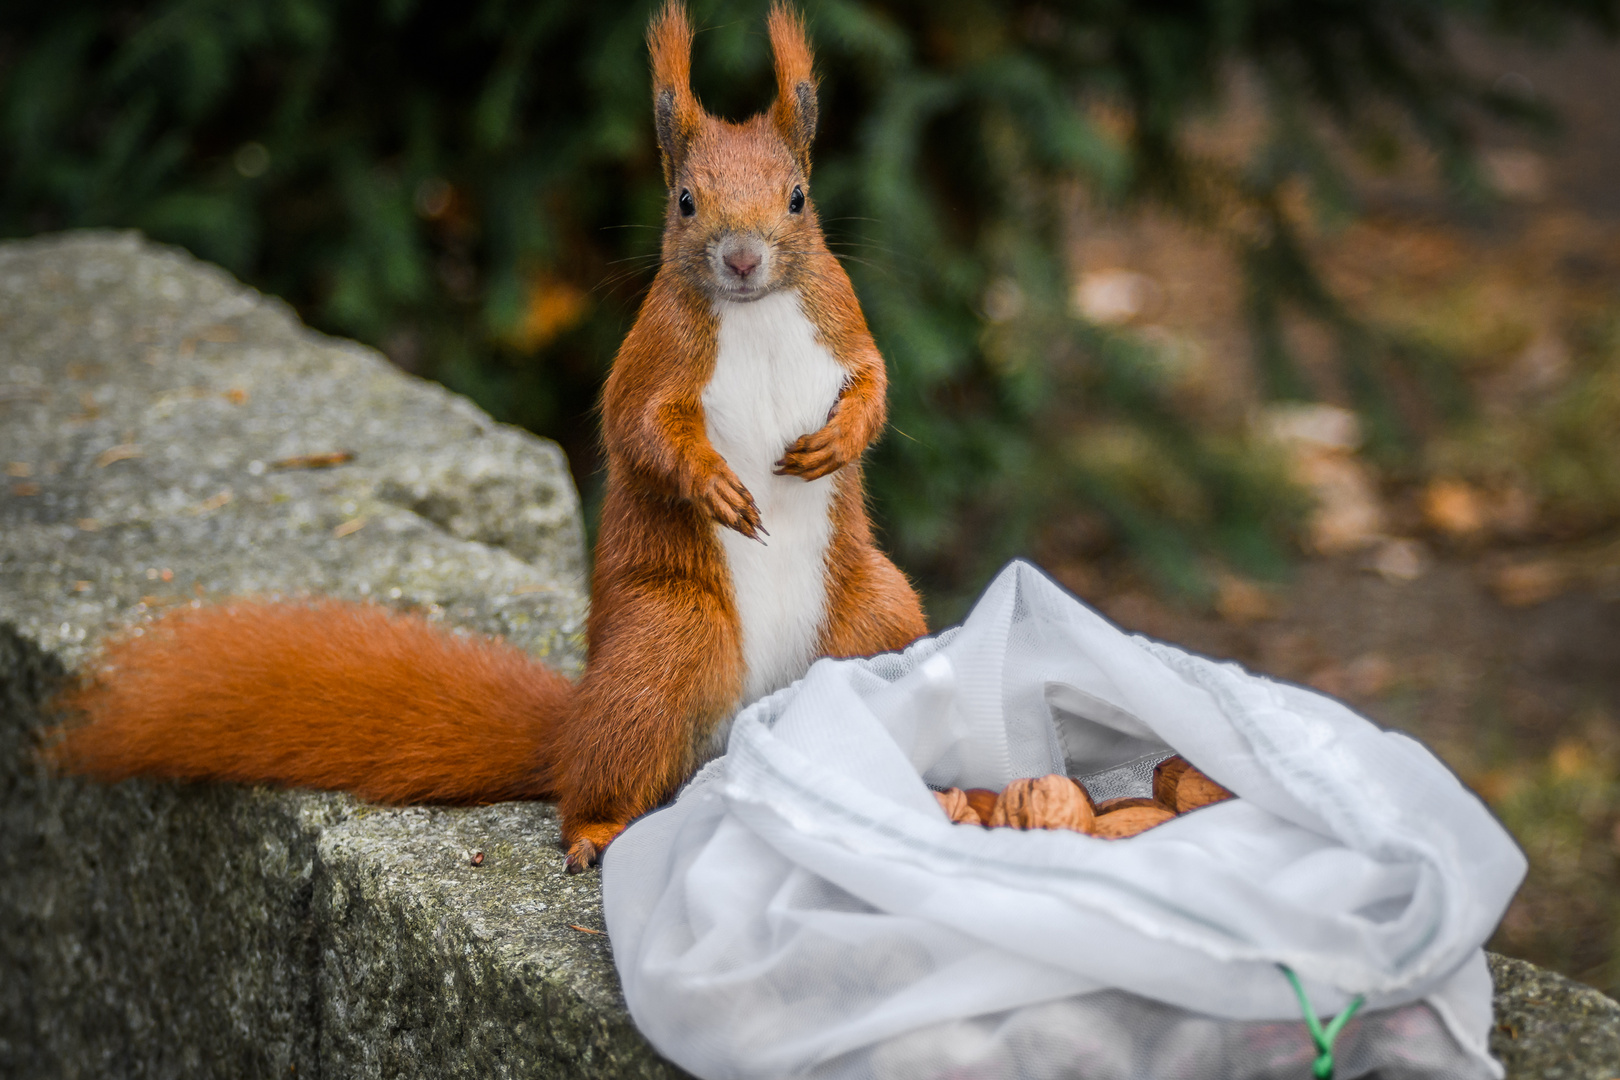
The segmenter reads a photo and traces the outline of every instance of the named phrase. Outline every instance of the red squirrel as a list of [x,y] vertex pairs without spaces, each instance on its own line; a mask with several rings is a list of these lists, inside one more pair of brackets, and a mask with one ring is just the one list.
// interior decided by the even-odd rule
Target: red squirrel
[[61,704],[86,721],[68,728],[54,756],[68,770],[110,781],[138,775],[340,789],[383,803],[557,799],[570,872],[590,866],[632,819],[664,802],[703,762],[719,753],[738,707],[798,679],[816,657],[864,655],[900,648],[927,631],[916,592],[874,543],[863,502],[860,456],[885,425],[886,373],[846,274],[825,244],[810,196],[810,147],[818,116],[812,60],[799,16],[779,5],[768,16],[779,96],[769,111],[737,125],[706,114],[688,85],[692,34],[683,6],[672,2],[649,25],[656,127],[668,197],[660,267],[606,382],[602,410],[608,476],[595,556],[585,672],[577,685],[501,641],[452,636],[414,617],[363,604],[247,601],[179,612],[116,640]]

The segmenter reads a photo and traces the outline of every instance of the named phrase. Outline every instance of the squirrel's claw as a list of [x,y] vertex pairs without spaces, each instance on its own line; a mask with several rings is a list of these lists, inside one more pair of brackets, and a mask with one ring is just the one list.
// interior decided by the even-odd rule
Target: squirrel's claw
[[840,451],[840,434],[830,420],[828,425],[815,432],[801,437],[790,446],[776,463],[773,471],[778,475],[796,475],[807,481],[815,480],[834,472],[854,458]]
[[754,498],[744,485],[728,471],[711,478],[703,496],[697,501],[715,521],[751,539],[759,540],[761,534],[770,535],[763,527],[761,516]]
[[761,516],[755,503],[751,496],[744,492],[745,503],[735,511],[735,518],[726,524],[748,538],[763,542],[762,535],[769,536],[768,532],[763,526]]
[[574,843],[567,853],[565,866],[567,873],[574,874],[581,873],[590,867],[599,863],[600,856],[594,844],[588,839],[582,838]]
[[822,452],[795,456],[791,459],[778,463],[779,467],[774,470],[777,475],[796,475],[807,481],[818,479],[835,471],[845,463],[829,450]]

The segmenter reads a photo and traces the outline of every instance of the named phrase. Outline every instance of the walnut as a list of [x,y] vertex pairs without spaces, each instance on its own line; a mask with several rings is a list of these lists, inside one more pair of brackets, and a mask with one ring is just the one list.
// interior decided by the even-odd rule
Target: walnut
[[1008,826],[1022,829],[1039,828],[1066,828],[1084,832],[1089,832],[1096,815],[1089,796],[1081,785],[1066,776],[1054,774],[1043,777],[1013,780],[1001,793],[989,820],[991,827]]
[[1156,800],[1178,813],[1184,813],[1235,797],[1233,793],[1211,779],[1182,757],[1176,756],[1159,763],[1154,772],[1154,791]]
[[1092,835],[1105,839],[1117,839],[1131,837],[1172,819],[1176,816],[1173,811],[1150,800],[1113,800],[1120,802],[1130,802],[1134,804],[1098,814],[1090,831]]
[[953,787],[942,792],[936,792],[935,796],[942,808],[953,823],[961,824],[982,825],[982,819],[961,789]]
[[1095,805],[1095,813],[1100,816],[1104,814],[1135,807],[1149,807],[1165,810],[1173,815],[1175,811],[1173,807],[1165,804],[1155,798],[1139,797],[1118,797],[1102,801]]
[[977,815],[981,824],[987,824],[994,811],[998,798],[998,793],[989,789],[975,788],[964,790],[964,797]]

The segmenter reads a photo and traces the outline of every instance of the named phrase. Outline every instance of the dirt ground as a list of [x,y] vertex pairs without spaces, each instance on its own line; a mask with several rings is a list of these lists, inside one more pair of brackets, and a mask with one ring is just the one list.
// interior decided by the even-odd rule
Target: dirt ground
[[[1500,196],[1490,206],[1459,206],[1420,159],[1389,175],[1360,177],[1361,215],[1352,223],[1318,231],[1310,241],[1336,291],[1361,317],[1442,357],[1473,392],[1476,408],[1464,419],[1429,418],[1416,461],[1395,469],[1330,436],[1305,455],[1296,474],[1319,498],[1305,559],[1289,582],[1277,586],[1225,577],[1210,611],[1156,593],[1139,578],[1056,543],[1042,558],[1058,578],[1124,626],[1341,696],[1376,721],[1411,732],[1433,747],[1497,813],[1526,849],[1533,868],[1492,945],[1620,995],[1620,108],[1620,48],[1579,38],[1545,52],[1503,52],[1468,43],[1470,59],[1489,79],[1544,95],[1564,119],[1563,133],[1544,137],[1493,129],[1486,135],[1485,174]],[[1078,297],[1125,331],[1178,341],[1191,362],[1187,382],[1210,415],[1260,411],[1238,269],[1217,241],[1146,213],[1085,220],[1074,245]],[[1323,402],[1348,405],[1325,334],[1304,320],[1288,330]],[[1211,124],[1211,146],[1240,146],[1255,134],[1240,91],[1232,111]]]

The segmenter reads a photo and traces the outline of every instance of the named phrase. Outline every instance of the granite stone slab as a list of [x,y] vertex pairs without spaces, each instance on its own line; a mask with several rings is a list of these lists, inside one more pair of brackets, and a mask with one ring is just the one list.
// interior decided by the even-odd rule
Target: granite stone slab
[[107,788],[47,775],[33,755],[43,698],[108,633],[174,606],[225,596],[319,593],[378,601],[510,640],[568,674],[580,669],[585,598],[583,534],[577,495],[557,447],[499,423],[441,387],[402,375],[375,352],[305,330],[285,304],[242,287],[222,271],[129,234],[97,233],[0,244],[0,847],[0,1074],[7,1077],[506,1076],[678,1076],[636,1033],[622,1005],[601,922],[598,876],[563,874],[554,809],[538,802],[471,809],[378,809],[342,796],[135,782]]

